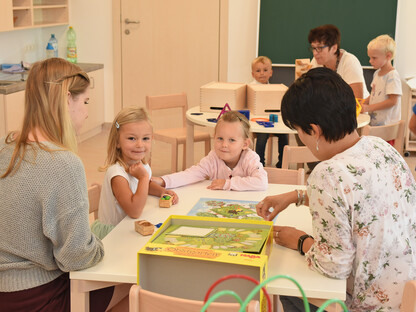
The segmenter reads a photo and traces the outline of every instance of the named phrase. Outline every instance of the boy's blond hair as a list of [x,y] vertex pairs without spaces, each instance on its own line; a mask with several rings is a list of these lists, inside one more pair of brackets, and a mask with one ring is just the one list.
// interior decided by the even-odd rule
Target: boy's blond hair
[[[126,168],[129,166],[123,162],[122,155],[121,149],[117,147],[119,140],[119,130],[122,126],[126,124],[139,122],[144,121],[148,122],[152,128],[152,124],[150,118],[147,112],[144,108],[138,107],[126,107],[120,111],[114,119],[111,127],[108,139],[107,150],[107,158],[104,166],[99,168],[102,172],[112,165],[118,162],[119,163]],[[142,163],[146,164],[148,160],[143,159]]]
[[251,66],[252,66],[252,70],[253,70],[253,66],[258,63],[266,64],[270,64],[270,66],[272,66],[272,62],[271,62],[270,58],[269,58],[265,56],[260,56],[256,58],[252,61]]
[[382,35],[381,35],[370,41],[367,47],[367,49],[371,49],[378,50],[387,54],[389,52],[391,53],[392,57],[393,60],[395,55],[396,49],[396,44],[393,38],[386,34]]

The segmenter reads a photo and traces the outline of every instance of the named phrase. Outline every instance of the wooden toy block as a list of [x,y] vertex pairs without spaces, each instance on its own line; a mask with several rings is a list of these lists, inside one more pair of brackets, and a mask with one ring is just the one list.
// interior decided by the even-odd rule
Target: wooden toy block
[[200,87],[200,112],[217,112],[221,111],[227,102],[231,110],[241,110],[246,108],[246,83],[217,82],[213,81]]
[[151,223],[145,220],[137,220],[139,221],[135,221],[135,231],[144,236],[150,235],[153,234],[154,230],[154,225]]
[[173,198],[172,196],[167,194],[163,194],[160,199],[159,202],[159,207],[166,208],[167,208],[171,207],[173,202]]
[[312,66],[310,63],[310,59],[296,59],[295,64],[295,80],[299,78],[302,74],[306,73]]

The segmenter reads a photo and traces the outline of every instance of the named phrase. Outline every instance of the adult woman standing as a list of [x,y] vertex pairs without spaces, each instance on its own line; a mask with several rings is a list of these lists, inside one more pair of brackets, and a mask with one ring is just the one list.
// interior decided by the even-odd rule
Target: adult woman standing
[[[296,129],[302,141],[321,162],[315,168],[308,179],[307,192],[295,191],[279,195],[267,197],[257,205],[257,213],[266,219],[270,220],[292,203],[309,205],[312,216],[314,237],[292,227],[275,226],[274,231],[276,243],[299,251],[300,255],[306,255],[306,261],[311,268],[329,277],[344,279],[348,278],[351,286],[347,300],[349,311],[385,310],[398,311],[405,282],[416,278],[416,213],[416,183],[405,161],[395,149],[382,139],[368,136],[360,138],[356,130],[357,126],[354,95],[351,89],[340,76],[333,71],[325,68],[314,68],[294,82],[283,98],[281,107],[283,121],[288,127]],[[285,306],[287,297],[282,302],[286,311],[298,311]],[[274,210],[269,212],[271,206]]]
[[313,58],[311,63],[313,68],[321,66],[331,69],[338,73],[352,89],[356,98],[366,98],[369,94],[367,90],[363,74],[363,70],[359,61],[354,55],[340,48],[340,43],[341,37],[339,29],[336,26],[328,24],[311,29],[308,36],[308,40],[310,44],[310,49],[313,53],[314,58]]
[[88,115],[86,106],[89,95],[89,78],[79,67],[59,58],[54,58],[33,64],[26,83],[24,122],[20,132],[10,133],[0,143],[0,298],[0,311],[69,311],[69,280],[67,272],[86,268],[97,264],[104,256],[103,244],[91,233],[88,220],[88,199],[85,172],[81,161],[75,154],[77,144],[75,135]]

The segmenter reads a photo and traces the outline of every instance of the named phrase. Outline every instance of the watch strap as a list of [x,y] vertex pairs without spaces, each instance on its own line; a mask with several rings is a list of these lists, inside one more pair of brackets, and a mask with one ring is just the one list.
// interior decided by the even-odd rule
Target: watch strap
[[303,251],[303,247],[304,241],[308,238],[312,238],[313,240],[313,237],[312,236],[308,234],[303,234],[305,235],[300,236],[298,242],[297,248],[298,252],[302,255],[306,255],[305,254]]

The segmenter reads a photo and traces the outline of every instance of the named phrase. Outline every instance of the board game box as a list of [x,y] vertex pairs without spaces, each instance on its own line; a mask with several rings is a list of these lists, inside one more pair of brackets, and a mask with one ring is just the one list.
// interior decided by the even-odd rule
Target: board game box
[[[244,220],[221,218],[212,218],[192,216],[172,216],[167,219],[149,241],[138,253],[138,283],[145,289],[171,296],[197,300],[201,300],[211,285],[218,279],[229,274],[243,274],[252,277],[260,282],[267,278],[267,262],[272,242],[273,222],[261,220]],[[231,280],[215,290],[230,289],[237,292],[243,300],[256,285],[238,280]],[[255,298],[261,302],[262,312],[266,304],[264,297],[261,293]],[[226,296],[218,301],[227,302],[236,302]]]

